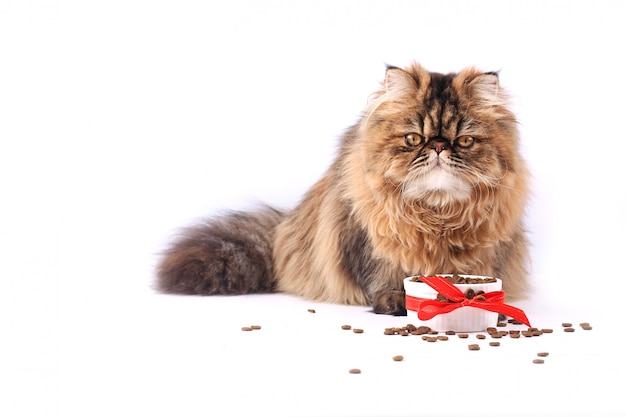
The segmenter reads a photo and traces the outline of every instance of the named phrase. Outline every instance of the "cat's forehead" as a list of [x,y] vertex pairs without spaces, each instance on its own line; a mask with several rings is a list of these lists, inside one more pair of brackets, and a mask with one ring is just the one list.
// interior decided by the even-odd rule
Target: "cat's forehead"
[[455,105],[458,101],[458,94],[453,86],[453,81],[456,75],[453,73],[449,74],[431,73],[429,82],[427,86],[426,93],[424,96],[424,105],[425,107],[444,104],[451,104]]
[[421,120],[421,127],[424,133],[429,136],[455,136],[462,125],[463,117],[459,109],[459,96],[453,84],[456,74],[451,74],[431,73],[430,79],[418,111],[420,113],[416,120]]

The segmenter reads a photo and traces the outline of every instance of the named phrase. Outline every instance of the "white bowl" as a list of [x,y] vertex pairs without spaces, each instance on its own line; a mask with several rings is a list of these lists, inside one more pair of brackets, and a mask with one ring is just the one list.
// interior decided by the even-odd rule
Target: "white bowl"
[[[440,314],[428,320],[421,321],[417,316],[417,311],[407,310],[408,322],[417,326],[427,326],[436,331],[475,332],[485,331],[489,327],[495,327],[498,322],[498,313],[489,311],[474,307],[464,306],[448,313]],[[436,299],[437,295],[437,291],[425,283],[421,282],[412,281],[413,277],[404,278],[404,286],[407,296],[428,299]],[[460,291],[464,293],[471,288],[476,292],[481,291],[488,293],[494,291],[501,291],[502,287],[502,281],[496,277],[496,282],[469,284],[454,284]],[[491,278],[484,276],[460,274],[460,276],[472,278]],[[449,276],[453,274],[443,274],[440,276]]]

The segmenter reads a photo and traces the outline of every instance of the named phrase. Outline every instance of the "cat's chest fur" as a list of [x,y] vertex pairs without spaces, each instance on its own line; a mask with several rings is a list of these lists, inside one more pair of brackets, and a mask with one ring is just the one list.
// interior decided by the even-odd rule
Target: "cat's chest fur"
[[397,267],[407,274],[430,274],[460,272],[492,274],[492,268],[489,261],[494,256],[497,245],[510,239],[511,226],[498,206],[491,201],[482,201],[476,199],[467,203],[437,208],[416,205],[408,206],[403,202],[388,201],[381,205],[372,200],[361,205],[361,221],[372,244],[372,255]]

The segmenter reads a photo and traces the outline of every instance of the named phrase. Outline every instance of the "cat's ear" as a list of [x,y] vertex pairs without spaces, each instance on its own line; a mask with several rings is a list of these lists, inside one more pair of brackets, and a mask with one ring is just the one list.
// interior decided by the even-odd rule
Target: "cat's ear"
[[402,69],[394,67],[388,67],[386,74],[384,85],[386,90],[386,94],[389,98],[398,97],[402,97],[411,94],[415,94],[418,89],[418,83],[412,76]]
[[493,72],[489,72],[487,73],[483,73],[475,77],[471,82],[473,91],[476,95],[487,98],[493,96],[497,96],[499,88],[499,78],[497,73]]
[[480,73],[468,80],[471,96],[474,101],[481,104],[489,106],[501,106],[506,104],[506,97],[500,87],[498,73],[496,72],[488,72],[486,73]]

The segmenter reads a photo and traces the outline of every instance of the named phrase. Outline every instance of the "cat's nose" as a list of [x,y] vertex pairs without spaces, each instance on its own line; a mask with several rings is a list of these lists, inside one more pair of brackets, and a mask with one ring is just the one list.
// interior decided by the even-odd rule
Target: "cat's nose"
[[435,150],[436,153],[439,154],[444,150],[448,148],[449,146],[448,141],[442,138],[433,138],[432,141],[431,149]]

